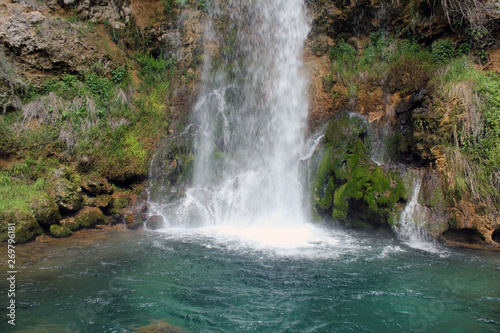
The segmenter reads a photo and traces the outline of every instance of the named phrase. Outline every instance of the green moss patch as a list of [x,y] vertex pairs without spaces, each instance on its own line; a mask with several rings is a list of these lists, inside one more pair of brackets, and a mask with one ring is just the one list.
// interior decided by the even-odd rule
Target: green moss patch
[[356,115],[342,114],[332,121],[328,127],[325,135],[326,149],[317,171],[313,191],[313,200],[319,213],[332,218],[337,221],[342,221],[349,225],[352,221],[357,226],[364,220],[377,224],[386,225],[391,221],[390,217],[397,202],[404,202],[407,198],[406,189],[402,180],[397,173],[385,170],[371,161],[370,156],[370,139],[368,135],[368,125],[365,120]]

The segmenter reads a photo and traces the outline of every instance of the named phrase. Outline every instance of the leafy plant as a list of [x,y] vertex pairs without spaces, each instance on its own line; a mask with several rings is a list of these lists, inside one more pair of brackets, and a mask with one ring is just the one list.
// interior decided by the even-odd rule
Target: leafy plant
[[444,39],[446,40],[439,40],[433,43],[432,48],[432,56],[435,63],[440,64],[444,64],[451,60],[455,55],[454,47],[450,40]]

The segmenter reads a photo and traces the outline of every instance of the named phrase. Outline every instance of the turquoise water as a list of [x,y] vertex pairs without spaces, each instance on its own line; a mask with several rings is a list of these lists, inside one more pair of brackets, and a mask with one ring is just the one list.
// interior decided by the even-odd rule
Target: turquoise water
[[[223,230],[206,228],[194,232],[175,230],[163,232],[111,232],[90,244],[74,242],[48,245],[28,245],[18,250],[17,300],[16,329],[8,325],[4,313],[0,323],[2,332],[123,332],[159,319],[194,332],[500,332],[500,257],[497,253],[435,246],[431,252],[412,248],[390,236],[351,231],[315,230],[315,238],[273,244],[272,239],[248,238]],[[26,253],[41,252],[40,259],[30,260]],[[2,293],[2,309],[6,304],[6,294]],[[1,285],[3,292],[7,285],[3,280]]]

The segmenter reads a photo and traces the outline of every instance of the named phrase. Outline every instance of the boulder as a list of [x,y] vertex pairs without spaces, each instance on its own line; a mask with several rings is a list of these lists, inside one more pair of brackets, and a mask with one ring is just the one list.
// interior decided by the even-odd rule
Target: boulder
[[371,160],[370,153],[370,140],[367,121],[358,115],[345,113],[336,117],[327,128],[325,136],[325,151],[317,169],[314,185],[312,189],[312,196],[317,212],[322,216],[349,225],[367,227],[393,225],[397,223],[397,210],[401,208],[398,204],[406,202],[408,194],[403,180],[397,172],[383,169]]
[[37,198],[31,203],[31,207],[33,210],[34,216],[36,220],[40,225],[45,226],[50,226],[57,223],[61,220],[61,215],[60,215],[58,206],[53,198],[47,195],[48,196],[42,196]]
[[63,219],[60,221],[60,225],[73,231],[79,229],[80,225],[75,219],[74,217],[70,217],[70,218]]
[[81,227],[91,227],[100,224],[107,224],[107,220],[103,213],[99,208],[93,207],[83,207],[74,217],[76,223]]
[[34,239],[34,238],[42,233],[42,229],[32,214],[28,212],[14,209],[8,211],[0,213],[0,241],[5,242],[7,241],[9,237],[8,235],[9,227],[12,228],[9,224],[14,224],[15,236],[15,243],[24,243]]
[[127,216],[126,217],[126,225],[128,229],[136,230],[144,226],[144,222],[140,217],[140,216],[135,214],[131,214]]
[[71,228],[65,227],[67,226],[52,225],[50,227],[50,233],[53,237],[60,238],[67,237],[71,235],[72,233],[70,229]]
[[50,182],[50,193],[55,199],[55,201],[60,208],[67,211],[77,211],[82,207],[83,199],[81,188],[77,185],[65,178],[53,178]]
[[163,217],[159,215],[155,215],[150,217],[149,217],[146,222],[146,227],[151,230],[155,230],[162,229],[165,225],[165,223]]
[[103,194],[107,194],[109,195],[113,194],[114,190],[107,180],[107,179],[93,175],[88,175],[90,176],[85,177],[82,181],[81,187],[85,194],[89,196],[95,196]]

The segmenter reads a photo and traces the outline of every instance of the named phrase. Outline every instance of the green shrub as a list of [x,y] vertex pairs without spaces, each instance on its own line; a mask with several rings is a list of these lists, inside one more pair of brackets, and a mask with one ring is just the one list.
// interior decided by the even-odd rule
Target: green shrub
[[454,47],[450,40],[439,40],[435,42],[434,42],[432,46],[432,55],[434,62],[441,65],[446,63],[450,61],[455,55]]

